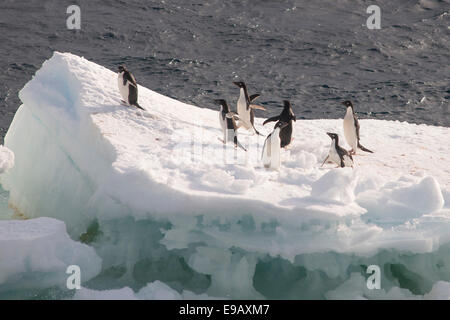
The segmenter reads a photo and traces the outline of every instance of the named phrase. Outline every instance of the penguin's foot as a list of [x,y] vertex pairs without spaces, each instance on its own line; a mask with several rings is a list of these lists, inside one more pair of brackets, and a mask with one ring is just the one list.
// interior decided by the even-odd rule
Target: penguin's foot
[[121,104],[125,106],[127,106],[129,105],[125,102],[127,101],[121,100]]

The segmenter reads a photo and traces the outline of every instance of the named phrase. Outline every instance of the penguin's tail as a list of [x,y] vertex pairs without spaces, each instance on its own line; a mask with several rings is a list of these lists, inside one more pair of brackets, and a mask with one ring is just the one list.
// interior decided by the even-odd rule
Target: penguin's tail
[[368,149],[363,146],[358,142],[358,148],[366,152],[372,153],[374,152]]
[[133,105],[142,110],[147,111],[136,102],[134,105],[133,103]]

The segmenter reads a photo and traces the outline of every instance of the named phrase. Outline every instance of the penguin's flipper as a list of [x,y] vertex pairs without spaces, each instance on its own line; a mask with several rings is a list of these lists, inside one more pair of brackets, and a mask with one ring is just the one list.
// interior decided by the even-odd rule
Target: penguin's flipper
[[257,99],[260,95],[261,94],[254,94],[249,97],[250,102],[252,102]]
[[328,155],[323,162],[321,166],[322,168],[323,166],[329,158],[329,155]]
[[358,142],[358,148],[366,152],[372,153],[374,152],[368,149],[363,146]]
[[264,111],[267,109],[259,105],[251,104],[248,106],[253,109],[265,110]]
[[264,125],[269,122],[271,122],[278,121],[280,118],[280,116],[276,116],[269,118],[264,121],[263,124]]
[[126,84],[126,80],[127,81],[131,82],[129,83],[135,86],[136,88],[137,84],[136,81],[133,75],[129,72],[124,72],[123,78],[124,80],[124,85]]
[[353,114],[354,124],[356,131],[356,135],[358,143],[359,142],[360,136],[360,125],[358,119],[358,118],[355,112]]

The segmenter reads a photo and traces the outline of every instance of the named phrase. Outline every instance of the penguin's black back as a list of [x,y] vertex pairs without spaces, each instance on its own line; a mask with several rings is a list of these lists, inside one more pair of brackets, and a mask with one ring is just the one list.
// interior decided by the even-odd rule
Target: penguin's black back
[[292,140],[293,126],[292,120],[288,120],[288,125],[280,130],[280,134],[279,134],[281,142],[280,144],[281,148],[283,148],[290,144],[291,140]]
[[136,105],[137,103],[138,96],[137,87],[133,85],[129,85],[129,92],[128,97],[130,106],[131,105]]

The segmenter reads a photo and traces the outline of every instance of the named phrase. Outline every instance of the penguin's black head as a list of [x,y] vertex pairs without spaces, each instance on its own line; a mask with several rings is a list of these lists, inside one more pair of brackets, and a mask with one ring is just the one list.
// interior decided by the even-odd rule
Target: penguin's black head
[[122,72],[127,71],[126,67],[122,65],[121,64],[118,68],[118,72]]
[[283,100],[284,105],[283,108],[284,109],[283,112],[288,112],[292,120],[296,121],[296,118],[293,112],[291,104],[289,100]]
[[245,83],[241,81],[239,82],[233,82],[233,84],[234,84],[240,88],[245,88]]
[[351,102],[352,101],[347,100],[347,101],[342,102],[343,105],[347,107],[351,107],[353,110],[353,106]]
[[338,139],[339,139],[337,134],[335,133],[333,133],[327,132],[327,136],[328,134],[332,140],[334,140],[338,141]]
[[289,100],[283,100],[284,106],[285,109],[289,109],[291,108],[291,104]]
[[226,100],[222,99],[215,99],[214,102],[219,105],[222,106],[225,112],[229,112],[229,108],[227,104]]

